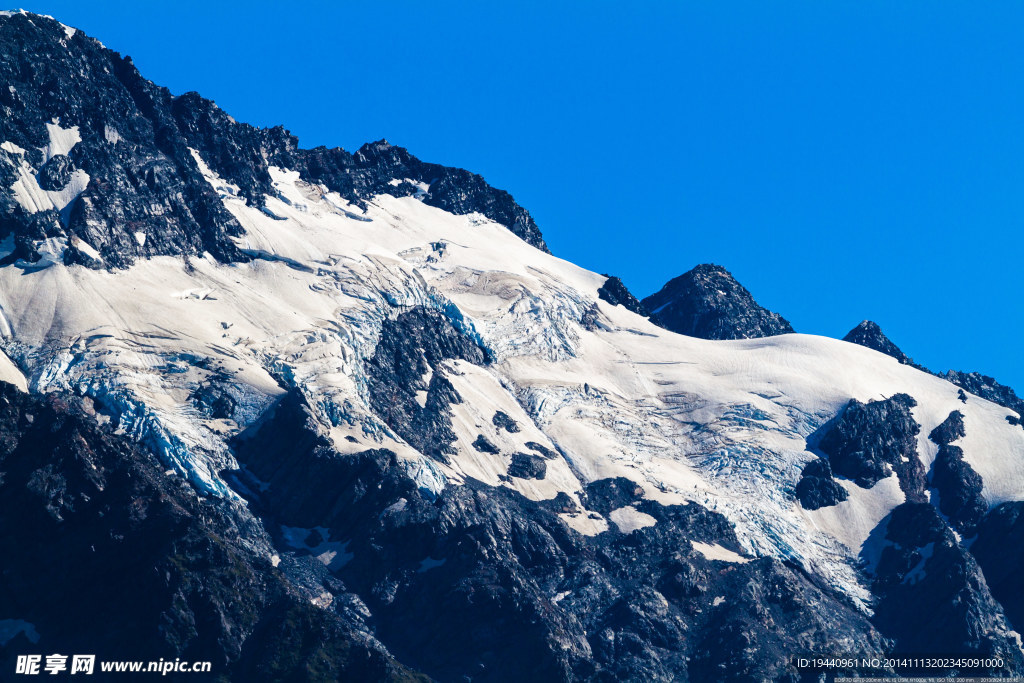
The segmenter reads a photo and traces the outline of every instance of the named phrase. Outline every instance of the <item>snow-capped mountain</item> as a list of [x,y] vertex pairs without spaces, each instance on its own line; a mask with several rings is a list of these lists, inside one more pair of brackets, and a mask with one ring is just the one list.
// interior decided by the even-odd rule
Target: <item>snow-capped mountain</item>
[[[129,60],[48,17],[0,13],[0,338],[3,390],[0,426],[0,543],[6,585],[0,589],[0,655],[5,665],[30,642],[44,649],[123,647],[165,658],[211,659],[230,680],[436,679],[441,680],[797,680],[794,654],[966,654],[1002,657],[1006,665],[981,669],[1024,673],[1018,555],[999,550],[1024,535],[1024,431],[1007,408],[881,353],[847,341],[797,334],[718,267],[698,267],[640,304],[617,279],[589,272],[551,254],[528,212],[474,173],[422,162],[383,140],[358,150],[302,149],[288,131],[243,125],[194,92],[176,97],[141,77]],[[75,597],[106,576],[130,586],[137,606],[89,623],[101,599]],[[84,568],[77,577],[39,566],[52,556]]]

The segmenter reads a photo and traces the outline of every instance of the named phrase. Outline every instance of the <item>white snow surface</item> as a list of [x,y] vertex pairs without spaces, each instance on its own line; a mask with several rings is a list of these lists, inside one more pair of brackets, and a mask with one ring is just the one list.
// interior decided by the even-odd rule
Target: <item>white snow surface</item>
[[[745,555],[789,558],[818,573],[864,606],[870,596],[854,567],[871,530],[903,497],[888,479],[867,492],[849,484],[850,499],[834,508],[807,513],[791,497],[802,467],[816,455],[806,450],[806,437],[838,413],[852,397],[865,402],[905,391],[920,403],[914,413],[925,436],[954,409],[965,413],[964,457],[984,479],[988,503],[1024,499],[1024,431],[1005,422],[1006,409],[974,396],[962,404],[953,385],[869,349],[834,339],[795,334],[756,340],[710,341],[676,335],[596,296],[605,278],[538,250],[480,214],[455,216],[410,197],[377,196],[363,209],[286,169],[272,169],[274,191],[263,210],[248,206],[235,187],[215,175],[196,153],[207,180],[246,231],[236,244],[258,258],[250,263],[223,265],[210,258],[152,258],[115,273],[61,265],[33,271],[0,267],[0,309],[11,332],[0,341],[4,351],[26,371],[25,384],[33,392],[65,388],[91,397],[132,436],[153,446],[169,467],[212,495],[235,495],[216,473],[235,464],[226,443],[281,397],[278,378],[304,393],[341,453],[383,446],[394,450],[420,488],[433,494],[472,477],[540,501],[563,491],[577,502],[585,482],[620,475],[642,486],[646,496],[668,505],[696,501],[732,520]],[[486,367],[451,361],[441,367],[464,400],[450,409],[458,453],[445,465],[424,457],[390,430],[369,408],[364,363],[374,352],[383,320],[417,304],[441,311],[488,350],[496,362]],[[187,397],[217,369],[228,375],[238,410],[229,420],[212,420],[199,413]],[[525,441],[535,441],[559,454],[540,481],[504,477],[512,452],[526,451]],[[559,516],[579,533],[594,534],[610,529],[608,521],[585,512]],[[611,521],[625,532],[654,522],[635,510],[616,510]],[[522,425],[520,433],[499,432],[489,419],[500,409]],[[495,456],[478,452],[469,444],[482,433],[502,450]],[[596,304],[599,324],[592,332],[579,321]],[[731,552],[712,548],[716,560]],[[921,451],[927,465],[935,454]]]
[[[12,155],[21,156],[16,168],[16,179],[8,189],[22,208],[30,213],[54,209],[63,214],[88,185],[90,177],[83,169],[75,169],[66,185],[58,190],[43,190],[38,183],[38,171],[29,164],[25,158],[26,150],[9,141],[3,141],[0,148]],[[55,122],[45,124],[49,139],[48,144],[41,148],[44,164],[55,156],[68,154],[81,139],[77,126],[65,129]],[[65,225],[68,216],[62,215]]]
[[49,139],[49,143],[39,150],[44,154],[44,163],[49,160],[58,155],[68,155],[75,145],[82,140],[78,126],[66,129],[61,127],[58,122],[45,123]]
[[609,513],[608,517],[618,528],[623,533],[631,533],[636,530],[655,525],[657,521],[653,517],[636,509],[634,506],[627,506],[613,510]]
[[27,391],[27,381],[23,374],[20,370],[5,353],[0,352],[0,382],[5,382],[13,385],[24,392]]
[[695,541],[691,541],[692,548],[709,560],[726,562],[731,563],[747,563],[749,559],[742,556],[717,544],[708,544]]

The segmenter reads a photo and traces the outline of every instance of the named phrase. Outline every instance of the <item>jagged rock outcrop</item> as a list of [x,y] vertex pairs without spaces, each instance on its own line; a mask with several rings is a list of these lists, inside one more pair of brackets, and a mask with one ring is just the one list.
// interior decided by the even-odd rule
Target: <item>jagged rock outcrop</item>
[[504,430],[509,433],[518,433],[520,428],[517,422],[503,411],[496,411],[492,418],[492,423],[497,427]]
[[[457,359],[480,365],[488,361],[486,352],[441,313],[424,307],[414,307],[383,323],[380,340],[373,356],[366,364],[371,405],[384,423],[421,452],[443,461],[453,452],[451,444],[457,439],[451,427],[449,405],[461,403],[461,398],[445,375],[443,361]],[[417,396],[418,392],[426,392],[422,405]]]
[[525,453],[517,452],[511,455],[511,461],[508,470],[508,476],[526,479],[543,479],[546,474],[546,465],[544,460],[541,456]]
[[895,471],[908,501],[921,503],[924,499],[925,477],[924,468],[917,453],[916,437],[920,430],[911,412],[917,401],[905,394],[896,394],[890,398],[865,404],[853,399],[839,416],[816,440],[816,447],[828,456],[831,467],[835,474],[850,479],[863,488],[869,488]]
[[928,438],[935,443],[940,445],[947,445],[965,436],[966,432],[964,421],[964,414],[957,410],[953,410],[946,419],[931,431]]
[[643,299],[641,303],[658,323],[667,329],[681,334],[708,339],[744,339],[779,335],[793,332],[792,325],[781,316],[758,305],[749,291],[737,282],[729,272],[720,266],[709,264],[702,264],[665,284],[658,292]]
[[485,453],[496,454],[501,451],[488,439],[480,433],[475,440],[472,445],[477,450]]
[[586,498],[585,503],[589,509],[605,514],[609,513],[613,510],[627,506],[641,499],[643,495],[642,487],[623,477],[601,479],[588,484],[586,488]]
[[804,509],[813,510],[834,505],[847,499],[849,494],[834,478],[828,459],[818,458],[807,464],[801,472],[801,477],[795,488],[795,495]]
[[977,525],[988,509],[988,505],[983,496],[983,479],[965,460],[963,450],[955,445],[943,444],[939,448],[932,466],[931,483],[938,492],[939,508],[949,519],[951,525],[965,537],[969,538],[975,535]]
[[15,656],[26,652],[97,653],[101,659],[152,660],[175,658],[212,661],[213,675],[233,680],[331,680],[349,677],[364,680],[423,680],[401,665],[356,622],[310,603],[314,595],[294,586],[272,562],[273,548],[258,522],[235,502],[200,497],[182,478],[168,475],[154,456],[96,421],[80,398],[62,395],[30,396],[0,382],[0,553],[6,559],[0,569],[0,615],[32,624],[33,643],[24,632],[0,645],[0,667],[13,672]]
[[524,444],[527,448],[536,452],[548,459],[554,459],[559,456],[555,452],[539,443],[529,441]]
[[905,354],[885,335],[877,324],[869,320],[864,320],[846,334],[842,340],[867,347],[893,357],[901,363],[914,365],[912,359]]
[[620,305],[633,312],[639,315],[650,318],[650,314],[646,307],[633,295],[621,280],[617,276],[606,275],[606,281],[598,290],[598,297],[612,305]]
[[1009,631],[1010,627],[1000,606],[993,598],[982,572],[971,554],[960,546],[949,527],[930,504],[907,502],[895,508],[884,523],[886,544],[882,549],[874,575],[873,591],[878,596],[873,621],[879,629],[896,640],[896,653],[918,654],[938,652],[944,656],[965,655],[1003,657],[1007,666],[961,670],[961,675],[998,674],[1008,668],[1021,667],[1024,657]]
[[[405,150],[382,140],[364,145],[353,155],[351,163],[339,163],[338,168],[321,172],[318,165],[310,163],[310,156],[323,148],[306,152],[304,169],[309,178],[325,183],[331,189],[342,188],[351,183],[352,189],[347,192],[337,189],[344,197],[365,198],[380,193],[395,194],[401,196],[418,193],[420,189],[407,181],[391,188],[391,179],[411,180],[428,186],[421,198],[424,203],[458,215],[478,212],[501,224],[530,244],[547,252],[547,248],[539,229],[527,210],[517,204],[508,192],[491,187],[481,176],[465,170],[422,162]],[[344,152],[336,148],[326,151],[340,161]]]
[[177,97],[142,77],[129,57],[122,57],[80,31],[69,34],[56,20],[26,12],[0,16],[0,75],[4,84],[0,98],[0,143],[0,183],[5,190],[21,183],[18,193],[0,193],[0,241],[13,234],[16,250],[7,259],[38,263],[44,239],[61,239],[59,259],[92,267],[122,268],[148,256],[209,253],[226,262],[250,258],[231,240],[243,231],[204,177],[192,150],[253,206],[263,206],[265,195],[276,195],[270,175],[270,166],[299,171],[307,182],[319,183],[357,205],[379,194],[416,195],[427,204],[458,214],[478,212],[503,225],[534,246],[547,250],[534,219],[505,192],[491,187],[477,174],[420,161],[406,150],[383,141],[369,143],[353,154],[339,148],[299,149],[298,140],[282,127],[263,129],[237,122],[213,103],[192,92]]
[[951,525],[967,538],[974,536],[977,525],[989,508],[983,496],[983,479],[964,459],[963,450],[951,443],[967,435],[961,411],[954,411],[929,434],[929,439],[940,446],[933,463],[930,481],[938,492],[939,508],[949,519]]

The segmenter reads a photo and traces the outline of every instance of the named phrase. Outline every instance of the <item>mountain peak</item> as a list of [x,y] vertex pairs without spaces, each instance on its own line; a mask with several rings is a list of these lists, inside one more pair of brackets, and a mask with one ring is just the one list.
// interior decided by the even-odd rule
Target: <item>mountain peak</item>
[[731,273],[721,265],[710,263],[699,264],[688,272],[693,274],[718,275],[734,279]]
[[728,270],[718,264],[700,264],[689,271],[669,281],[656,293],[643,299],[642,303],[665,328],[685,335],[709,339],[737,339],[756,338],[791,333],[793,329],[789,322],[778,314],[762,307],[756,302],[750,292],[737,281]]
[[64,33],[66,38],[70,38],[75,35],[78,31],[74,28],[60,22],[54,16],[32,12],[18,8],[20,9],[0,10],[0,19],[4,18],[8,18],[16,16],[23,16],[30,20],[35,19],[41,19],[49,21],[60,26]]
[[646,310],[641,302],[632,294],[619,277],[605,274],[606,280],[604,284],[598,289],[598,297],[612,305],[620,305],[637,314],[645,317],[650,318],[650,313]]
[[409,196],[454,214],[480,213],[542,251],[547,249],[537,224],[509,193],[490,186],[481,176],[456,168],[422,162],[406,150],[382,140],[366,144],[354,155],[340,148],[300,149],[297,138],[282,127],[262,128],[239,122],[211,101],[192,91],[178,96],[144,78],[130,60],[47,16],[9,12],[0,14],[0,142],[0,189],[11,189],[0,197],[0,239],[15,238],[10,260],[35,269],[56,262],[99,268],[123,268],[149,256],[210,254],[225,263],[252,259],[236,242],[243,230],[207,181],[211,174],[233,187],[250,206],[261,207],[277,193],[271,177],[272,167],[297,171],[305,182],[325,186],[359,209],[376,195]]
[[869,320],[863,320],[843,337],[844,341],[854,343],[881,352],[894,358],[903,364],[913,365],[912,360],[895,345],[882,331],[878,324]]

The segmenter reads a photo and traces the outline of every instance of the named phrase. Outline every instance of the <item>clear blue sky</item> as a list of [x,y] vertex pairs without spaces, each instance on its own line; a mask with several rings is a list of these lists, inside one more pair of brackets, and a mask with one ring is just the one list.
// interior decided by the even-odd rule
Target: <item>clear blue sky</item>
[[285,124],[306,147],[322,144],[352,148],[383,137],[425,159],[476,170],[532,211],[554,253],[594,270],[618,274],[639,297],[700,262],[717,262],[732,270],[763,304],[784,314],[799,331],[840,337],[863,318],[875,319],[906,352],[933,369],[977,369],[1024,390],[1024,41],[1024,2],[877,2],[509,2],[291,2],[99,2],[27,0],[26,9],[53,15],[133,57],[144,75],[178,93],[196,89],[241,120],[261,125]]

